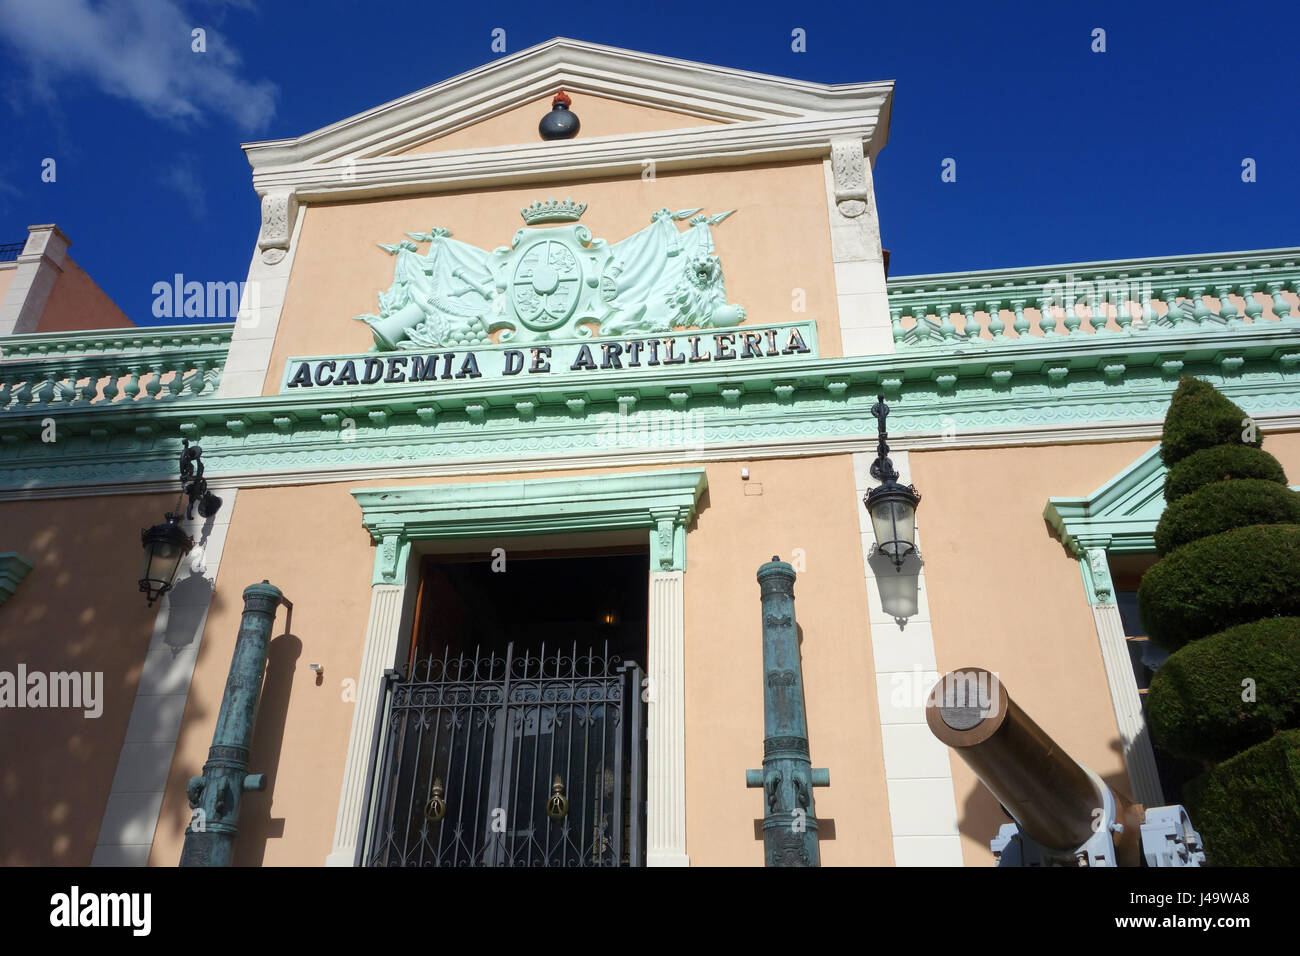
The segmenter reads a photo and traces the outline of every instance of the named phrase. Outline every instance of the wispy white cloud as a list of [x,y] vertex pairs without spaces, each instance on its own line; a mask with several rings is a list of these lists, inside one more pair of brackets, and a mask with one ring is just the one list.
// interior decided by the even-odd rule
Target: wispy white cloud
[[[242,77],[242,58],[213,27],[223,19],[221,7],[210,2],[190,11],[175,0],[108,0],[93,5],[89,0],[0,0],[0,36],[14,48],[28,67],[32,95],[46,101],[56,99],[59,82],[74,78],[89,79],[106,93],[132,101],[153,117],[180,124],[201,121],[212,113],[228,118],[248,133],[263,130],[274,114],[277,89],[270,81]],[[192,30],[205,29],[205,53],[192,50]]]
[[163,185],[179,193],[189,204],[191,214],[196,219],[204,217],[206,213],[206,192],[198,172],[195,157],[187,154],[179,157],[177,162],[162,175],[160,180]]

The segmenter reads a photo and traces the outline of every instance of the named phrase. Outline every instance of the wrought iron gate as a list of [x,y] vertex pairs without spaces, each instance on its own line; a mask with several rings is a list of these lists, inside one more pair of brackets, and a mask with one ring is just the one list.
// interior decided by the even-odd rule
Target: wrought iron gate
[[358,856],[368,866],[634,866],[642,864],[644,833],[644,707],[641,696],[642,668],[603,651],[519,650],[512,642],[504,652],[433,656],[418,661],[407,679],[390,670],[381,695]]

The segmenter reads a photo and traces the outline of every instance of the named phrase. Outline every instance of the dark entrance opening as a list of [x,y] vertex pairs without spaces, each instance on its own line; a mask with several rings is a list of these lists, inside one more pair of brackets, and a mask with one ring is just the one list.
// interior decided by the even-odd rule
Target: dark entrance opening
[[637,866],[644,860],[645,708],[642,698],[646,644],[648,553],[621,551],[521,554],[471,560],[458,556],[428,557],[423,564],[410,650],[401,673],[390,685],[377,755],[373,804],[364,861],[371,866]]

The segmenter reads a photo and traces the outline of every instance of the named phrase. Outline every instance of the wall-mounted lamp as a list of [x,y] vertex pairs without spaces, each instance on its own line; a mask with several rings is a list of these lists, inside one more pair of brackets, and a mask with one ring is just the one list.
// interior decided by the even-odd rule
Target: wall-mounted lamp
[[181,501],[188,495],[189,503],[184,517],[189,521],[196,504],[200,516],[207,519],[219,511],[222,501],[208,490],[201,459],[202,449],[197,445],[191,446],[185,438],[179,462],[181,490],[176,506],[176,512],[167,512],[164,522],[141,532],[144,552],[141,578],[138,583],[140,591],[146,594],[149,607],[172,588],[182,560],[194,546],[193,538],[179,527]]
[[178,526],[179,515],[168,511],[165,522],[141,532],[144,551],[142,575],[139,581],[139,589],[147,595],[148,607],[171,589],[183,557],[193,548],[193,539]]
[[870,490],[864,498],[864,503],[871,517],[877,543],[877,552],[889,558],[899,572],[908,556],[920,553],[915,545],[915,513],[921,497],[911,485],[904,486],[898,482],[899,476],[888,455],[886,420],[889,410],[882,395],[878,395],[877,402],[871,409],[871,414],[879,420],[879,432],[877,456],[870,469],[871,476],[882,482],[880,486]]

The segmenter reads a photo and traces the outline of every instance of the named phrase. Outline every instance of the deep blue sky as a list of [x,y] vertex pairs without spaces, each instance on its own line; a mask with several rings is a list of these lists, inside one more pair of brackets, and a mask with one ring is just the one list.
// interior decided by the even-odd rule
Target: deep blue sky
[[[510,53],[558,35],[754,71],[823,82],[896,80],[891,137],[874,170],[882,227],[893,275],[1296,245],[1300,204],[1300,14],[1295,3],[1115,2],[802,4],[786,3],[463,3],[368,4],[359,18],[354,3],[0,0],[0,242],[21,240],[29,223],[56,221],[74,240],[73,255],[138,324],[151,324],[152,285],[179,272],[196,281],[244,279],[258,228],[258,204],[240,142],[298,135],[488,62],[492,28],[505,28]],[[207,28],[207,55],[191,53],[189,30]],[[957,183],[942,183],[943,158],[957,159]],[[791,52],[791,29],[807,32],[807,53]],[[1258,182],[1242,183],[1241,162],[1256,159]],[[40,181],[45,157],[57,160],[57,182]],[[1089,50],[1096,27],[1106,30],[1106,53]]]

